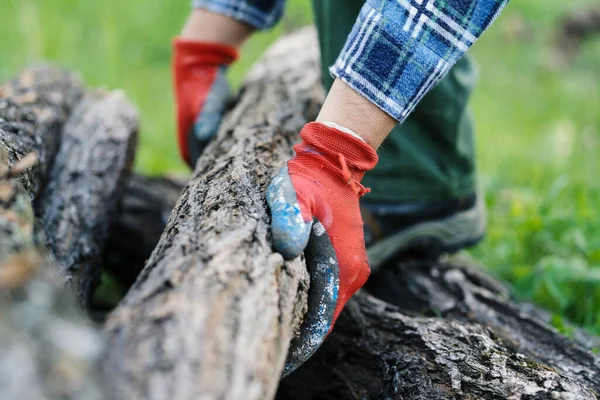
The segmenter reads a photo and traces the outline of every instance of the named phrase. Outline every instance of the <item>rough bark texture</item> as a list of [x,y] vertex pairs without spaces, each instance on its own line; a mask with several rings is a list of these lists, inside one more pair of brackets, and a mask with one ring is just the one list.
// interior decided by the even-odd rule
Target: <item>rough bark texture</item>
[[158,245],[133,288],[107,322],[108,345],[107,368],[115,385],[114,398],[141,399],[267,399],[273,396],[283,367],[288,347],[305,309],[308,276],[301,260],[285,263],[280,255],[272,252],[268,237],[268,220],[264,194],[270,178],[290,155],[299,130],[306,121],[316,115],[318,105],[314,100],[322,98],[314,36],[307,50],[306,33],[289,38],[269,52],[265,59],[251,74],[233,110],[229,113],[216,139],[207,149],[177,204]]
[[51,166],[61,140],[61,131],[71,109],[83,93],[81,84],[77,76],[63,69],[47,65],[41,65],[24,69],[17,77],[0,87],[0,148],[7,150],[11,164],[33,152],[37,157],[38,161],[37,165],[24,173],[20,177],[21,184],[33,200],[36,195],[48,170]]
[[61,273],[71,285],[78,299],[85,305],[89,304],[90,297],[98,283],[102,261],[101,256],[108,237],[109,229],[116,218],[119,203],[123,194],[126,181],[131,169],[138,130],[137,112],[121,91],[105,92],[98,91],[88,93],[77,106],[64,127],[63,137],[58,154],[49,175],[48,184],[39,198],[40,218],[57,265]]
[[61,136],[61,130],[71,108],[82,93],[81,85],[75,76],[61,69],[50,66],[37,66],[26,69],[13,79],[0,87],[0,175],[5,178],[8,171],[21,161],[26,162],[27,158],[35,160],[35,165],[19,173],[17,180],[5,179],[0,181],[0,229],[3,233],[0,238],[0,262],[27,252],[37,252],[37,247],[43,244],[42,236],[36,228],[30,202],[37,194],[41,183],[56,153]]
[[154,177],[152,178],[134,174],[128,181],[118,218],[116,222],[111,229],[105,255],[105,268],[109,271],[127,288],[131,287],[142,270],[145,263],[156,246],[168,220],[170,214],[185,185],[184,179]]
[[487,275],[473,263],[457,258],[450,258],[441,262],[434,263],[420,262],[406,262],[394,267],[389,267],[374,276],[371,280],[368,287],[383,300],[406,310],[453,319],[463,322],[476,322],[488,327],[505,346],[515,352],[523,353],[535,361],[554,367],[561,373],[574,378],[588,387],[600,392],[600,358],[590,350],[600,348],[598,338],[591,337],[580,330],[575,329],[572,339],[566,337],[548,323],[548,314],[531,305],[518,305],[511,301],[507,289]]

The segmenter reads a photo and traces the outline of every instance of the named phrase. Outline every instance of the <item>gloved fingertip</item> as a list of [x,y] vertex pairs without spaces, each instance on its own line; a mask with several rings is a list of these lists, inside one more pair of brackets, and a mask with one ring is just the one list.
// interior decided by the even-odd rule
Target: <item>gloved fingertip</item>
[[305,223],[302,219],[301,213],[298,207],[282,202],[276,201],[270,204],[272,215],[271,228],[272,232],[274,249],[279,253],[287,260],[295,258],[301,254],[305,248],[307,244],[310,232],[311,223]]

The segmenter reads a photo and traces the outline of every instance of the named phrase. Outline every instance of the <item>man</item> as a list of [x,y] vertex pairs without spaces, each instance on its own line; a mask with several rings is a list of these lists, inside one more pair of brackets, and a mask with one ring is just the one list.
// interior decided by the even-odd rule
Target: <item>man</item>
[[[369,246],[370,262],[378,265],[398,251],[417,250],[431,258],[478,243],[485,233],[484,209],[475,189],[472,121],[466,105],[475,80],[473,65],[463,55],[502,10],[508,0],[313,0],[324,68],[324,83],[329,92],[316,121],[308,124],[301,131],[302,142],[294,147],[295,154],[273,180],[266,196],[271,211],[274,248],[288,260],[307,250],[307,262],[311,271],[311,304],[299,339],[290,350],[286,372],[291,371],[309,357],[323,341],[347,301],[365,282],[370,272],[365,245]],[[239,46],[256,30],[271,28],[282,15],[285,0],[193,0],[194,9],[180,35],[174,42],[173,72],[177,105],[178,137],[182,157],[192,166],[208,141],[217,131],[230,91],[224,75],[228,65],[236,60]]]

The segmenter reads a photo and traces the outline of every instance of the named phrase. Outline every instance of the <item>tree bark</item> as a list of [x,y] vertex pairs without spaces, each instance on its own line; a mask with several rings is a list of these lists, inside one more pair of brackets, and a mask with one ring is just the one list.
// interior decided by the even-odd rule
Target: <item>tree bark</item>
[[70,284],[82,305],[87,306],[99,280],[102,254],[107,240],[110,226],[116,219],[118,208],[132,164],[138,129],[137,112],[121,91],[106,92],[96,91],[87,94],[75,108],[65,126],[61,146],[49,175],[48,184],[40,197],[39,205],[41,221],[60,272]]
[[78,76],[60,68],[49,65],[40,65],[24,69],[19,75],[0,87],[0,146],[8,152],[10,163],[13,164],[30,153],[34,153],[37,158],[37,165],[21,174],[19,179],[23,187],[32,199],[36,196],[51,165],[60,143],[62,129],[71,109],[82,95],[83,90]]
[[271,50],[250,75],[234,108],[225,119],[216,140],[208,147],[170,217],[167,227],[138,280],[106,324],[109,345],[106,366],[114,385],[113,398],[143,399],[269,399],[274,395],[290,341],[299,325],[305,309],[308,277],[301,258],[285,264],[279,254],[273,253],[268,237],[268,219],[264,194],[271,176],[292,155],[292,146],[302,125],[316,114],[322,95],[319,79],[315,37],[307,49],[306,32],[291,37]]
[[[254,69],[217,137],[198,164],[195,173],[175,208],[160,241],[139,279],[106,325],[110,345],[106,366],[115,385],[114,398],[183,399],[201,398],[264,399],[273,397],[289,340],[298,326],[307,291],[303,260],[285,263],[269,248],[264,192],[273,172],[288,157],[299,126],[314,116],[322,95],[319,84],[317,54],[306,50],[317,47],[313,32],[305,31],[281,40]],[[504,286],[463,260],[445,260],[435,263],[403,258],[374,275],[366,288],[350,301],[329,338],[312,359],[280,383],[277,399],[386,399],[390,398],[435,399],[479,398],[494,399],[592,399],[598,388],[598,357],[587,349],[598,341],[576,330],[574,342],[563,336],[527,307],[512,303]],[[163,210],[163,202],[158,201],[155,210]],[[376,299],[366,291],[375,293],[386,301]]]
[[[25,254],[36,254],[39,246],[44,244],[43,235],[35,225],[31,202],[38,193],[42,181],[55,156],[61,136],[61,129],[71,108],[83,92],[78,79],[72,74],[51,66],[45,65],[27,68],[16,77],[0,87],[0,227],[3,233],[0,238],[0,263]],[[22,163],[26,164],[22,171],[15,173],[17,180],[11,179],[9,172]]]

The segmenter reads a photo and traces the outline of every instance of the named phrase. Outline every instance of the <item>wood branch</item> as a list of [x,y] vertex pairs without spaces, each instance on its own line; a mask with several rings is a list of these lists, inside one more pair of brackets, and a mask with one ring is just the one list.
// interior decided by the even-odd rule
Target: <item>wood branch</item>
[[132,165],[138,130],[137,112],[121,91],[106,92],[96,91],[87,94],[75,108],[64,128],[63,139],[54,164],[49,174],[48,184],[39,199],[40,219],[59,270],[72,287],[77,297],[84,306],[88,305],[92,294],[98,283],[102,261],[101,256],[107,241],[110,226],[116,219],[118,208]]
[[136,283],[107,322],[108,347],[107,370],[115,386],[114,398],[177,399],[267,399],[273,396],[283,367],[289,343],[299,325],[306,306],[307,273],[301,259],[286,264],[280,255],[273,253],[268,237],[268,220],[264,194],[271,176],[290,156],[300,128],[310,118],[314,118],[322,95],[319,79],[316,46],[306,47],[306,35],[314,36],[314,31],[293,36],[272,49],[249,77],[235,107],[226,118],[216,140],[207,148],[173,212],[158,245]]
[[[263,193],[273,172],[288,156],[298,128],[311,116],[322,97],[318,87],[316,55],[305,50],[317,47],[313,32],[306,31],[281,40],[251,75],[215,142],[207,150],[172,214],[157,247],[134,287],[106,324],[110,344],[106,367],[116,387],[112,397],[161,399],[223,398],[270,399],[282,368],[285,349],[299,321],[297,314],[303,310],[306,293],[303,260],[285,264],[270,251]],[[507,291],[493,279],[464,262],[446,260],[434,263],[405,259],[395,268],[385,268],[371,279],[368,288],[389,302],[379,301],[363,290],[349,302],[329,339],[312,359],[281,383],[277,399],[365,399],[388,398],[432,399],[478,398],[543,399],[558,398],[595,399],[598,369],[597,357],[509,300]],[[575,335],[587,346],[594,342],[592,337]],[[311,60],[296,57],[309,52]],[[159,211],[164,203],[155,202]]]
[[131,287],[142,270],[151,253],[156,246],[168,220],[170,214],[185,185],[185,180],[173,178],[150,177],[134,174],[128,181],[117,221],[112,227],[106,249],[104,266],[109,271],[127,288]]
[[35,197],[53,161],[61,139],[61,131],[71,109],[82,95],[82,86],[77,76],[63,69],[48,65],[40,65],[27,68],[16,77],[0,87],[0,148],[5,149],[8,153],[11,165],[29,154],[34,153],[37,159],[37,165],[19,176],[23,187],[28,193],[31,199]]

